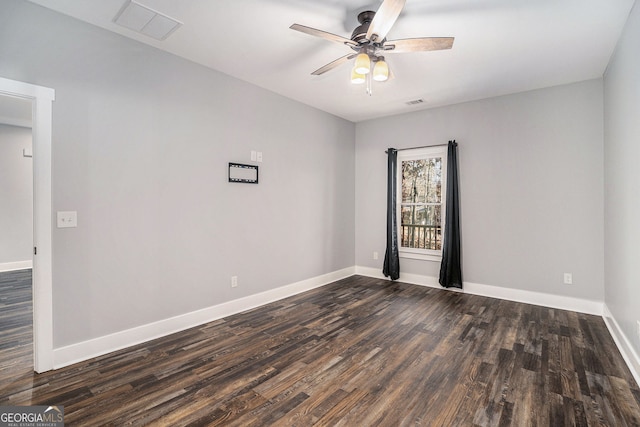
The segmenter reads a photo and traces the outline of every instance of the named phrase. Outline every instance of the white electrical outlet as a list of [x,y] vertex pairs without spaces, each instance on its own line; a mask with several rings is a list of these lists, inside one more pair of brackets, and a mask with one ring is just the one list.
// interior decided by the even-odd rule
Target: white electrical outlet
[[571,285],[572,283],[572,274],[570,273],[564,273],[564,284]]
[[236,276],[232,276],[231,279],[231,287],[233,288],[238,286],[238,277]]
[[374,251],[373,254],[373,258],[374,260],[378,260],[379,259],[378,252]]

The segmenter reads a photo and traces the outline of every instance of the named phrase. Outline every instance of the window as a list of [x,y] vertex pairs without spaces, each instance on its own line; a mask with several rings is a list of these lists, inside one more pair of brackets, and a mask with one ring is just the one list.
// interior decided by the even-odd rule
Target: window
[[399,226],[398,234],[400,257],[437,261],[441,259],[442,244],[444,224],[447,147],[443,146],[398,151],[398,165],[397,214]]

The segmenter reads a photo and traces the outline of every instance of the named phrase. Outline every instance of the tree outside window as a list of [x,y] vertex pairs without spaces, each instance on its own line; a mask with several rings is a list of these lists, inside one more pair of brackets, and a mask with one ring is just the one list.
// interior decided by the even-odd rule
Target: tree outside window
[[443,203],[442,199],[444,170],[446,166],[446,155],[442,149],[415,149],[399,153],[399,181],[399,208],[400,220],[399,231],[400,249],[419,254],[439,255],[442,249]]

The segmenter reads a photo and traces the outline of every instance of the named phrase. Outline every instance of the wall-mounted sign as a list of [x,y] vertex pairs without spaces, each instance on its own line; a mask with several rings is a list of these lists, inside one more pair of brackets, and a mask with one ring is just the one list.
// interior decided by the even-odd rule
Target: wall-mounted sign
[[242,183],[247,183],[258,184],[258,166],[254,165],[241,164],[237,163],[233,163],[229,162],[229,182]]

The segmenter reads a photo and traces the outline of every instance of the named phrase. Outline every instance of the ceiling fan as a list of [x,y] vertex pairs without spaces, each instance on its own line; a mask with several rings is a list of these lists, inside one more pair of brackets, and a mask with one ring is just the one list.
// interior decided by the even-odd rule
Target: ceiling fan
[[354,51],[327,64],[311,73],[313,75],[321,75],[355,58],[355,64],[351,74],[351,82],[356,84],[367,83],[367,94],[372,95],[371,79],[382,82],[388,80],[390,74],[388,65],[383,56],[387,54],[443,50],[452,48],[454,37],[431,37],[391,40],[386,39],[387,34],[399,16],[407,0],[384,0],[376,12],[370,11],[361,12],[357,17],[360,24],[353,32],[350,39],[324,31],[298,24],[290,25],[291,29],[328,40],[346,45]]

